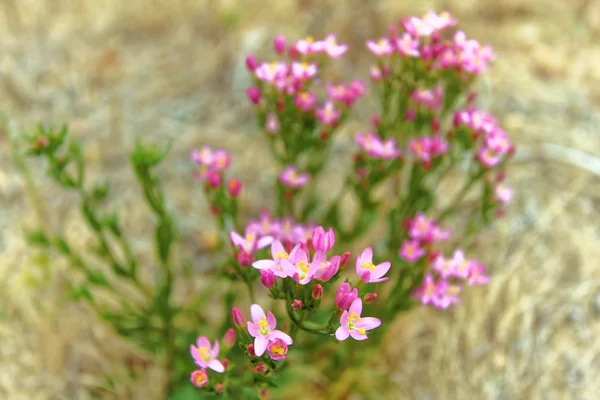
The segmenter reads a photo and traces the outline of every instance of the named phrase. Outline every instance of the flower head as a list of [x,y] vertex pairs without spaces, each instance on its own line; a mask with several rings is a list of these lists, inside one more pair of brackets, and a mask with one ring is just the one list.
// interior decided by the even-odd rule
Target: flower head
[[408,240],[404,241],[400,253],[401,257],[408,262],[413,263],[415,262],[425,255],[425,251],[420,245],[419,241],[412,239],[414,240]]
[[313,278],[319,267],[327,261],[324,252],[320,251],[315,252],[312,262],[309,260],[308,249],[303,249],[301,245],[299,244],[294,247],[290,253],[289,258],[281,260],[281,268],[286,272],[287,276],[292,278],[301,285],[304,285],[310,282]]
[[399,53],[403,56],[410,57],[418,57],[420,54],[418,47],[419,47],[419,40],[407,33],[406,33],[400,38],[396,38],[396,48]]
[[352,288],[348,282],[343,282],[340,286],[337,291],[335,300],[335,304],[339,309],[343,310],[347,310],[358,296],[358,289]]
[[364,340],[368,338],[366,332],[376,328],[381,325],[381,321],[379,319],[371,317],[361,317],[362,309],[362,300],[358,298],[351,303],[349,310],[344,311],[340,319],[341,326],[336,330],[335,335],[336,339],[340,341],[346,340],[350,336],[356,340]]
[[382,38],[376,42],[370,40],[366,42],[367,48],[375,55],[380,57],[385,56],[391,55],[394,51],[394,49],[391,43],[388,38]]
[[316,112],[317,118],[321,124],[329,126],[333,126],[337,124],[341,116],[341,111],[336,109],[331,101],[327,101],[322,108],[318,108]]
[[279,179],[281,183],[293,189],[298,189],[304,186],[308,182],[309,178],[308,173],[298,173],[296,166],[290,165],[283,170],[279,176]]
[[513,194],[513,192],[511,188],[507,187],[503,184],[499,182],[494,189],[494,193],[496,200],[497,200],[502,204],[506,204],[510,202],[512,198]]
[[313,231],[312,238],[312,244],[313,248],[317,251],[321,251],[325,252],[330,251],[333,247],[335,243],[335,235],[332,228],[325,232],[323,226],[319,226]]
[[201,388],[205,386],[208,382],[208,376],[205,369],[201,369],[192,372],[190,378],[190,380],[196,387]]
[[266,315],[262,308],[257,304],[253,304],[251,307],[252,322],[248,321],[247,324],[249,334],[255,338],[254,345],[254,351],[257,357],[262,356],[266,350],[269,342],[278,339],[282,340],[285,344],[290,345],[294,343],[291,337],[283,332],[275,329],[276,327],[276,320],[274,316],[269,310]]
[[270,358],[277,361],[284,359],[287,353],[288,349],[286,342],[281,339],[277,338],[269,344],[268,344],[267,348]]
[[388,277],[382,278],[388,272],[391,266],[391,262],[386,262],[376,265],[373,264],[373,252],[371,247],[367,247],[357,258],[356,265],[356,270],[359,277],[365,282],[372,283],[382,282],[388,280]]
[[224,372],[224,367],[217,358],[219,353],[219,344],[216,339],[212,348],[207,337],[199,337],[197,340],[196,347],[192,345],[190,347],[191,354],[196,364],[203,368],[210,368],[217,372],[222,373]]
[[338,44],[335,34],[328,34],[322,43],[323,50],[329,57],[334,58],[340,58],[348,50],[348,46],[344,44]]

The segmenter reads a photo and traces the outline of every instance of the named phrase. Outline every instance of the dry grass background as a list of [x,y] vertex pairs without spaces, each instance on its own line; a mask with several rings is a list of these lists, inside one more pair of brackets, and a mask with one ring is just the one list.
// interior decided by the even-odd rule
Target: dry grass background
[[[196,217],[181,221],[185,239],[201,250],[201,235],[212,228],[199,190],[189,190],[188,148],[204,143],[218,144],[244,157],[233,166],[260,189],[271,177],[259,145],[251,132],[252,117],[241,93],[247,83],[242,64],[246,52],[269,53],[271,36],[280,32],[296,37],[333,31],[360,49],[366,38],[384,34],[387,23],[401,16],[419,14],[429,8],[449,10],[458,16],[466,34],[495,45],[499,60],[482,83],[482,104],[500,115],[505,126],[519,146],[519,156],[509,172],[517,197],[507,217],[481,239],[477,256],[489,263],[494,278],[488,287],[466,291],[463,305],[445,313],[419,309],[398,320],[388,352],[374,368],[386,377],[385,399],[600,399],[600,167],[600,139],[598,109],[600,105],[600,1],[512,0],[383,1],[331,1],[117,0],[27,1],[5,0],[0,3],[0,109],[9,117],[11,131],[18,132],[38,122],[69,122],[74,135],[84,140],[94,177],[110,176],[119,195],[115,202],[128,208],[128,232],[142,237],[148,226],[132,181],[123,149],[131,146],[135,135],[178,138],[163,173],[176,209]],[[0,399],[87,399],[101,384],[101,375],[109,371],[125,374],[124,361],[146,359],[100,324],[87,308],[64,302],[61,292],[65,266],[54,262],[51,269],[40,268],[23,242],[23,230],[41,223],[64,230],[82,247],[89,238],[72,207],[74,199],[59,192],[34,168],[32,173],[41,206],[23,191],[32,192],[10,162],[10,146],[6,135],[1,135],[0,148]],[[127,380],[116,392],[101,392],[105,398],[156,399],[161,377],[159,369],[146,367],[142,380]],[[357,50],[341,73],[366,70],[366,61]],[[260,205],[246,198],[249,212]],[[135,247],[143,253],[146,244],[141,240]]]

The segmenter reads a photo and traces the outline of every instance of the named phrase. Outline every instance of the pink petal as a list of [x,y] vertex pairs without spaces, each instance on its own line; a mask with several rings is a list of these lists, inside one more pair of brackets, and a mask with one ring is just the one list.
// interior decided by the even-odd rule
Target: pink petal
[[267,320],[268,326],[270,330],[274,330],[276,326],[276,320],[272,312],[270,311],[268,311],[267,316]]
[[252,323],[248,321],[247,324],[249,334],[253,337],[257,337],[260,336],[259,329],[257,325]]
[[201,360],[201,358],[198,349],[192,345],[190,345],[190,352],[192,356],[196,361]]
[[350,314],[355,313],[360,316],[362,311],[362,301],[359,297],[352,302],[352,303],[349,309],[349,312]]
[[258,305],[256,304],[252,304],[251,307],[251,315],[254,323],[258,323],[262,318],[266,316],[263,309]]
[[237,233],[232,231],[231,233],[230,231],[230,237],[234,245],[238,247],[244,247],[245,243],[245,240]]
[[219,361],[215,359],[213,359],[208,363],[208,367],[215,371],[219,373],[223,373],[225,369],[222,363]]
[[208,338],[204,336],[200,337],[198,337],[197,342],[197,347],[200,348],[204,347],[209,348],[211,347]]
[[271,331],[268,337],[269,340],[281,339],[283,341],[288,345],[292,345],[293,343],[293,339],[287,334],[279,330],[275,330]]
[[340,318],[340,323],[343,327],[344,326],[347,324],[348,317],[349,315],[347,310],[344,310]]
[[358,331],[359,330],[354,330],[350,332],[350,335],[356,340],[360,340],[358,341],[365,340],[368,338],[367,335],[360,334]]
[[285,253],[285,249],[282,244],[279,240],[275,240],[272,242],[271,249],[271,253],[274,260],[276,259],[277,252],[278,253]]
[[215,340],[214,345],[211,351],[211,353],[214,358],[218,357],[220,349],[219,343],[218,340]]
[[272,260],[260,260],[255,262],[251,265],[258,270],[270,270],[274,269],[276,265],[274,261]]
[[381,324],[381,320],[371,317],[363,317],[356,325],[356,326],[359,330],[361,328],[367,330],[371,330],[376,328],[380,326]]
[[317,251],[314,256],[312,264],[314,264],[318,267],[317,268],[321,266],[321,264],[326,262],[327,260],[326,254],[322,251]]
[[268,343],[269,342],[267,338],[263,336],[259,336],[255,338],[254,347],[255,345],[255,355],[259,357],[263,355],[266,350]]
[[388,278],[390,277],[387,277],[383,278],[371,279],[371,280],[367,282],[372,283],[377,283],[384,282],[390,279]]
[[258,240],[257,249],[261,249],[266,247],[272,243],[273,239],[271,236],[266,236],[264,237],[263,237]]
[[347,328],[343,325],[336,330],[335,336],[337,340],[341,341],[345,340],[349,337],[350,333]]
[[297,274],[296,273],[296,267],[287,259],[281,259],[280,261],[280,265],[283,271],[288,275],[285,276],[292,277]]
[[372,275],[378,278],[379,278],[386,274],[389,270],[391,266],[391,262],[385,262],[376,266],[374,270],[372,271]]

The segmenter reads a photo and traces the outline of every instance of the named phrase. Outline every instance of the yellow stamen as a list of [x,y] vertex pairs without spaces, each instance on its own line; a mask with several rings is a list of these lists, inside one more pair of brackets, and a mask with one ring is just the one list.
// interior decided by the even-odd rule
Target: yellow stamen
[[266,319],[266,316],[261,317],[263,318],[256,324],[259,326],[259,333],[263,336],[267,336],[270,332],[268,327],[268,323]]
[[366,332],[364,328],[362,328],[358,329],[358,330],[361,335],[365,335],[366,333]]
[[279,346],[278,342],[274,342],[276,343],[271,347],[271,353],[274,355],[283,355],[285,351],[285,350],[283,347]]
[[277,254],[276,252],[275,258],[276,260],[283,259],[288,259],[289,257],[288,253],[284,252],[278,252]]
[[361,265],[361,268],[371,270],[369,271],[373,271],[376,267],[372,262],[366,262]]
[[202,347],[197,349],[199,353],[202,360],[206,362],[210,361],[212,357],[211,356],[209,353],[209,349],[206,347]]
[[310,264],[303,260],[296,265],[300,270],[306,274],[308,271],[310,267]]

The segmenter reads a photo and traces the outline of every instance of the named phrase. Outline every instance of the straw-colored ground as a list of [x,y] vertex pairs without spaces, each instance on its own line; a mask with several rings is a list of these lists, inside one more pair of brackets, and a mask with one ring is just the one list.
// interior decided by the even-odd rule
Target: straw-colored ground
[[[502,117],[505,126],[519,146],[519,156],[509,172],[517,196],[508,216],[481,240],[478,257],[489,263],[493,276],[490,286],[465,292],[464,304],[447,313],[420,309],[398,321],[397,332],[377,368],[387,376],[386,399],[600,399],[600,196],[600,128],[597,109],[600,105],[600,0],[414,1],[326,1],[76,0],[57,2],[7,0],[1,3],[0,108],[16,128],[30,128],[37,122],[69,122],[73,133],[84,141],[95,176],[112,176],[120,205],[128,205],[129,232],[142,236],[147,225],[128,167],[125,152],[136,135],[178,138],[164,170],[174,208],[196,217],[181,221],[185,236],[192,242],[211,225],[201,217],[205,207],[199,190],[190,190],[189,148],[205,142],[241,152],[243,159],[233,161],[240,174],[251,180],[265,165],[259,142],[250,137],[251,113],[242,96],[246,83],[242,62],[246,52],[268,53],[272,35],[282,32],[296,37],[333,31],[357,48],[367,39],[384,33],[388,22],[403,15],[420,14],[428,8],[448,9],[459,17],[466,34],[495,45],[499,60],[482,84],[482,103]],[[0,399],[87,399],[103,373],[123,370],[124,361],[145,359],[103,327],[85,307],[66,303],[61,295],[63,266],[54,262],[50,271],[37,267],[23,241],[23,229],[43,223],[66,230],[83,245],[87,239],[70,197],[61,194],[41,176],[39,164],[32,169],[36,190],[29,188],[11,165],[9,143],[4,133],[0,138]],[[127,382],[108,398],[152,399],[157,396],[161,372],[150,368],[139,382]],[[354,54],[341,72],[365,71],[366,60]],[[44,207],[40,207],[23,192],[38,192]],[[254,211],[258,202],[247,205]]]

